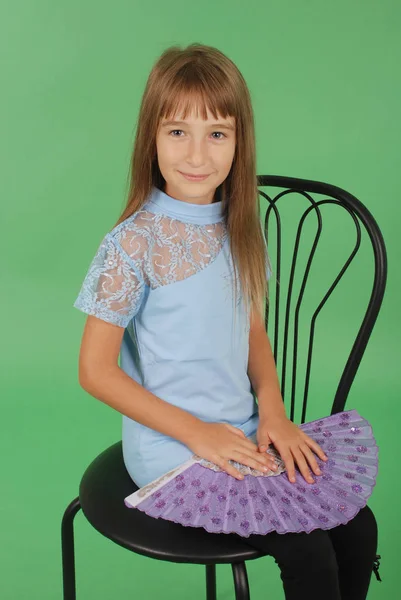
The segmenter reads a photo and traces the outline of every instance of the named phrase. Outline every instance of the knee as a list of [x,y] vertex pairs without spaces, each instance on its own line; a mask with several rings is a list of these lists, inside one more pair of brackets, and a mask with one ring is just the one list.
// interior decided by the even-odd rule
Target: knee
[[371,509],[366,505],[358,514],[355,518],[357,519],[354,530],[354,542],[357,546],[357,551],[360,556],[364,556],[367,560],[375,558],[377,552],[378,542],[378,527],[376,519]]
[[358,518],[358,526],[361,543],[368,543],[372,544],[376,546],[378,538],[378,527],[377,522],[375,516],[370,507],[366,505],[358,514],[355,518]]
[[293,534],[295,537],[285,545],[281,554],[275,557],[277,563],[282,571],[296,575],[300,577],[308,575],[310,577],[325,578],[325,580],[330,580],[336,578],[338,573],[338,566],[335,552],[329,537],[325,531],[319,530],[315,530],[310,533]]
[[375,553],[377,549],[378,539],[378,528],[376,519],[371,509],[366,505],[348,524],[339,527],[348,529],[347,533],[348,547],[350,551],[360,554],[370,555]]

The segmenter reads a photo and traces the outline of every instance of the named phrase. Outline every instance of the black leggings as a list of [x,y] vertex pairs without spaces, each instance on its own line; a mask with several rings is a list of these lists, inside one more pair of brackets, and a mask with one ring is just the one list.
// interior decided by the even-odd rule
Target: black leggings
[[297,533],[279,534],[275,532],[264,535],[253,534],[246,538],[241,537],[241,541],[263,551],[274,558],[280,569],[286,600],[362,600],[366,599],[377,550],[378,532],[376,520],[370,508],[366,506],[348,523],[326,531],[317,529],[309,533]]

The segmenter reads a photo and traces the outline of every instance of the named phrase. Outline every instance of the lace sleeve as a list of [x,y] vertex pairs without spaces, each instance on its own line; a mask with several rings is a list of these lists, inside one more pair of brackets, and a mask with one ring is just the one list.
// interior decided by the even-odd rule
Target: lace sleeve
[[100,245],[87,273],[78,296],[73,306],[88,314],[108,322],[125,328],[138,311],[142,300],[145,285],[141,276],[129,257],[114,238],[108,233]]

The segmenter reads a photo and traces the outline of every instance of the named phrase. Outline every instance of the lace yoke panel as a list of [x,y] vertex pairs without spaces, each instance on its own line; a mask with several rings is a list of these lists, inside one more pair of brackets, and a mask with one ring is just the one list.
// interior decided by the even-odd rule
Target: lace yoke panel
[[211,224],[197,224],[184,222],[163,214],[153,213],[146,209],[141,209],[118,226],[110,233],[105,236],[90,266],[74,306],[85,312],[125,328],[138,311],[143,297],[145,286],[153,289],[183,280],[204,269],[216,259],[227,238],[227,230],[224,221]]
[[143,275],[144,282],[152,289],[185,279],[208,266],[218,255],[227,236],[227,232],[224,222],[219,222],[214,224],[202,225],[183,222],[162,214],[154,214],[146,210],[142,210],[136,214],[135,219],[115,233],[115,237],[135,266]]

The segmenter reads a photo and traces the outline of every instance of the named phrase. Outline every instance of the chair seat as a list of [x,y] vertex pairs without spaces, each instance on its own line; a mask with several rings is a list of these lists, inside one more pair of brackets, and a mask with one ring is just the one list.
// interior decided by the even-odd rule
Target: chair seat
[[130,477],[124,465],[121,440],[103,451],[87,468],[81,480],[79,490],[79,499],[83,513],[93,527],[105,536],[121,546],[140,554],[161,560],[182,563],[206,564],[219,563],[232,563],[255,559],[265,555],[262,552],[246,544],[237,534],[211,533],[202,528],[187,527],[167,520],[150,517],[138,509],[125,507],[124,498],[138,489]]

